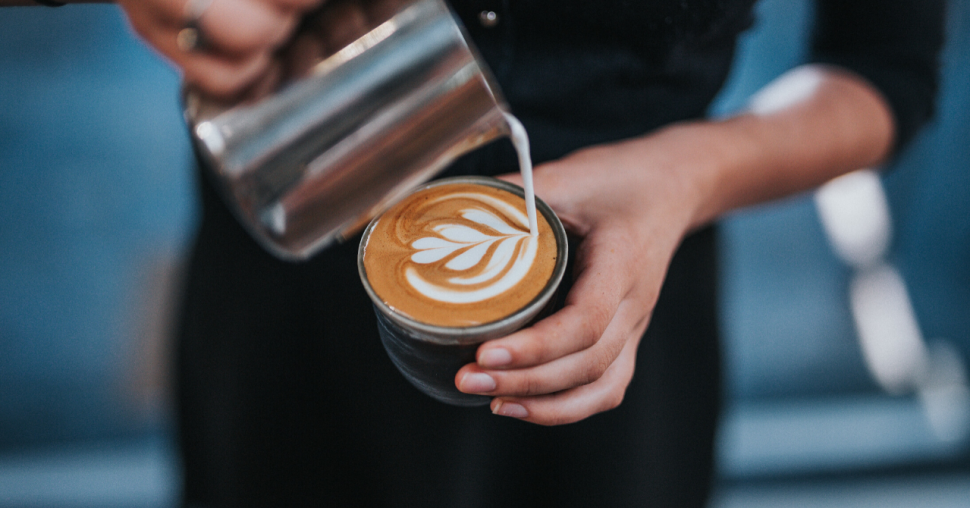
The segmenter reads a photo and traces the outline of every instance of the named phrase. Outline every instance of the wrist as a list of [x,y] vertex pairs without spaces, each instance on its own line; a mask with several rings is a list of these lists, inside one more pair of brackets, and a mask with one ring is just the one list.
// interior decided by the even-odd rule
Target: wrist
[[[843,173],[880,163],[887,155],[893,139],[893,119],[888,107],[877,91],[859,78],[837,70],[813,67],[796,70],[780,78],[763,93],[759,93],[751,110],[725,120],[697,123],[695,151],[700,152],[701,162],[690,172],[702,200],[697,210],[694,228],[733,210],[809,190]],[[756,100],[762,95],[773,95],[768,107]],[[777,94],[780,87],[786,94]]]
[[736,178],[740,173],[756,164],[759,159],[767,155],[758,142],[757,127],[751,118],[737,117],[725,120],[693,122],[673,125],[663,130],[659,141],[668,147],[672,144],[683,145],[670,153],[690,154],[685,163],[677,164],[678,170],[670,176],[677,179],[681,198],[691,211],[688,225],[690,230],[698,229],[717,219],[722,215],[737,207],[742,199],[739,195],[741,182]]

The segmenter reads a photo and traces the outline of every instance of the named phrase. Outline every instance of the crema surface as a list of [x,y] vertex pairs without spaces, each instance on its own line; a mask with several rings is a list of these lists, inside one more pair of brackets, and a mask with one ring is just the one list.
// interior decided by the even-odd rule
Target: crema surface
[[395,311],[420,322],[441,326],[462,327],[489,323],[510,315],[529,304],[544,288],[552,275],[557,259],[556,239],[543,214],[538,214],[538,235],[531,237],[524,199],[510,192],[492,187],[467,183],[443,184],[418,191],[385,213],[375,224],[365,245],[364,264],[367,278],[376,294]]

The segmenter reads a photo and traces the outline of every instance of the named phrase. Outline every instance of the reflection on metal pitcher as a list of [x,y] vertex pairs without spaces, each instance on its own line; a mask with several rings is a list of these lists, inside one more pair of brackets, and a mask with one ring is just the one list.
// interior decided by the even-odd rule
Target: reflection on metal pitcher
[[263,246],[284,259],[305,259],[325,246],[355,233],[384,208],[464,153],[510,132],[502,112],[507,109],[499,90],[450,9],[440,0],[397,1],[380,0],[369,2],[329,2],[305,19],[298,34],[284,51],[282,77],[266,97],[249,97],[244,103],[225,104],[187,89],[185,96],[185,115],[197,146],[237,216]]

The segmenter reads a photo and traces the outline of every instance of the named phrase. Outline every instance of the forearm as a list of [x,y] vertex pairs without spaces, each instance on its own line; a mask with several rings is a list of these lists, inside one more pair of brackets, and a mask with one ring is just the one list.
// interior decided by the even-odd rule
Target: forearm
[[683,122],[637,138],[587,148],[536,168],[535,188],[579,241],[574,258],[574,282],[563,309],[531,327],[504,338],[488,342],[479,349],[476,364],[463,367],[455,381],[461,391],[493,395],[492,411],[546,425],[571,422],[617,406],[632,378],[637,348],[658,298],[670,263],[685,234],[731,210],[809,189],[837,175],[882,161],[891,149],[894,131],[892,115],[880,95],[863,80],[833,70],[810,68],[808,74],[795,74],[793,93],[775,94],[771,87],[755,100],[750,111],[727,120]]
[[894,127],[891,111],[879,93],[864,81],[852,75],[832,68],[806,67],[787,75],[789,82],[775,88],[768,87],[753,99],[751,110],[735,117],[701,126],[711,136],[700,136],[706,143],[695,148],[705,153],[704,163],[697,165],[684,176],[698,197],[692,226],[700,226],[734,209],[767,201],[813,188],[843,173],[880,163],[888,156],[893,145]]

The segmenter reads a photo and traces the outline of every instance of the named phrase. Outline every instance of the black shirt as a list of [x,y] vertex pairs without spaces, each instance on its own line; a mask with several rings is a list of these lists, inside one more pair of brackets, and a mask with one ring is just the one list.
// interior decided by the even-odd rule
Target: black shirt
[[[538,162],[557,158],[575,149],[597,143],[640,135],[672,122],[703,117],[709,105],[722,86],[730,70],[738,35],[754,23],[754,0],[596,1],[545,1],[478,0],[455,2],[455,8],[494,74],[514,112],[526,126],[533,144],[533,156]],[[931,115],[937,86],[938,51],[942,43],[943,2],[913,0],[892,2],[821,0],[815,2],[815,24],[808,61],[839,65],[868,79],[887,98],[897,122],[897,146],[902,146]],[[481,12],[495,11],[498,23],[487,28],[478,19]]]

